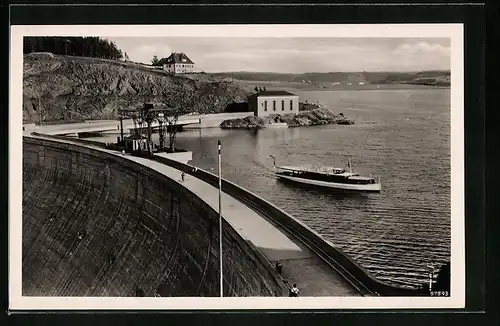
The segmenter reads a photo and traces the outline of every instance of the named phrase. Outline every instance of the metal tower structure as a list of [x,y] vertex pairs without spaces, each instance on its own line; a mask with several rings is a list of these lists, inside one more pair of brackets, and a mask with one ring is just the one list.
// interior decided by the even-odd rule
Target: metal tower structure
[[136,136],[140,137],[146,127],[147,146],[149,154],[152,154],[153,150],[152,134],[153,132],[152,125],[155,121],[158,123],[159,137],[159,148],[163,149],[165,145],[165,138],[167,131],[166,120],[167,122],[167,116],[166,116],[171,109],[167,107],[165,108],[155,108],[153,103],[145,103],[144,106],[134,109],[119,109],[118,114],[120,122],[121,136],[121,140],[124,141],[123,128],[123,119],[132,119]]

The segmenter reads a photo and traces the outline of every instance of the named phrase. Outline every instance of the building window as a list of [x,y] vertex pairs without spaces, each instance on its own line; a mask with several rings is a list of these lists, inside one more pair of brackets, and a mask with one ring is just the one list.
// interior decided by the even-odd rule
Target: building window
[[285,109],[285,102],[286,101],[282,100],[282,111],[286,110]]
[[293,111],[293,100],[290,100],[290,111]]
[[267,101],[264,101],[264,111],[267,111],[268,105],[267,106]]
[[273,111],[276,111],[276,102],[274,99],[273,104]]

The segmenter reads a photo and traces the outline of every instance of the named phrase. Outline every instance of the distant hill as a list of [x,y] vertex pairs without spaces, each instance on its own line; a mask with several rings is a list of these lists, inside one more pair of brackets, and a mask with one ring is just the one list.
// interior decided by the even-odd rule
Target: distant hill
[[239,80],[256,81],[300,82],[307,83],[323,84],[328,83],[355,83],[378,84],[409,84],[439,86],[450,86],[450,71],[444,71],[435,70],[431,71],[411,72],[339,72],[317,73],[304,73],[300,74],[284,73],[252,72],[231,72],[211,73],[210,75],[216,78],[231,78]]

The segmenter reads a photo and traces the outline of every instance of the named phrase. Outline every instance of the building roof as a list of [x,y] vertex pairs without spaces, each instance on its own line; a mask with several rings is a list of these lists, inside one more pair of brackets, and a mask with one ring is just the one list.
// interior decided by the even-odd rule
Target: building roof
[[164,64],[181,63],[190,64],[194,64],[194,62],[188,58],[186,54],[182,53],[177,53],[173,52],[168,58],[164,59]]
[[286,91],[281,91],[277,90],[279,91],[262,91],[254,94],[251,96],[256,96],[258,97],[263,96],[261,97],[272,96],[298,96],[294,94]]

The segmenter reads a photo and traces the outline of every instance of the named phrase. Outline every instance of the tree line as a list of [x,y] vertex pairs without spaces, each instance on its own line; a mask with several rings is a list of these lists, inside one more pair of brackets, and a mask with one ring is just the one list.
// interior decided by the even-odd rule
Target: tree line
[[114,42],[98,37],[25,37],[23,41],[23,51],[25,55],[34,52],[49,52],[54,54],[101,58],[114,59],[123,59],[128,60],[128,56],[126,52],[124,53],[119,49]]
[[167,59],[169,58],[165,58],[157,59],[159,58],[155,55],[154,55],[151,61],[151,64],[154,66],[162,66],[167,63]]

